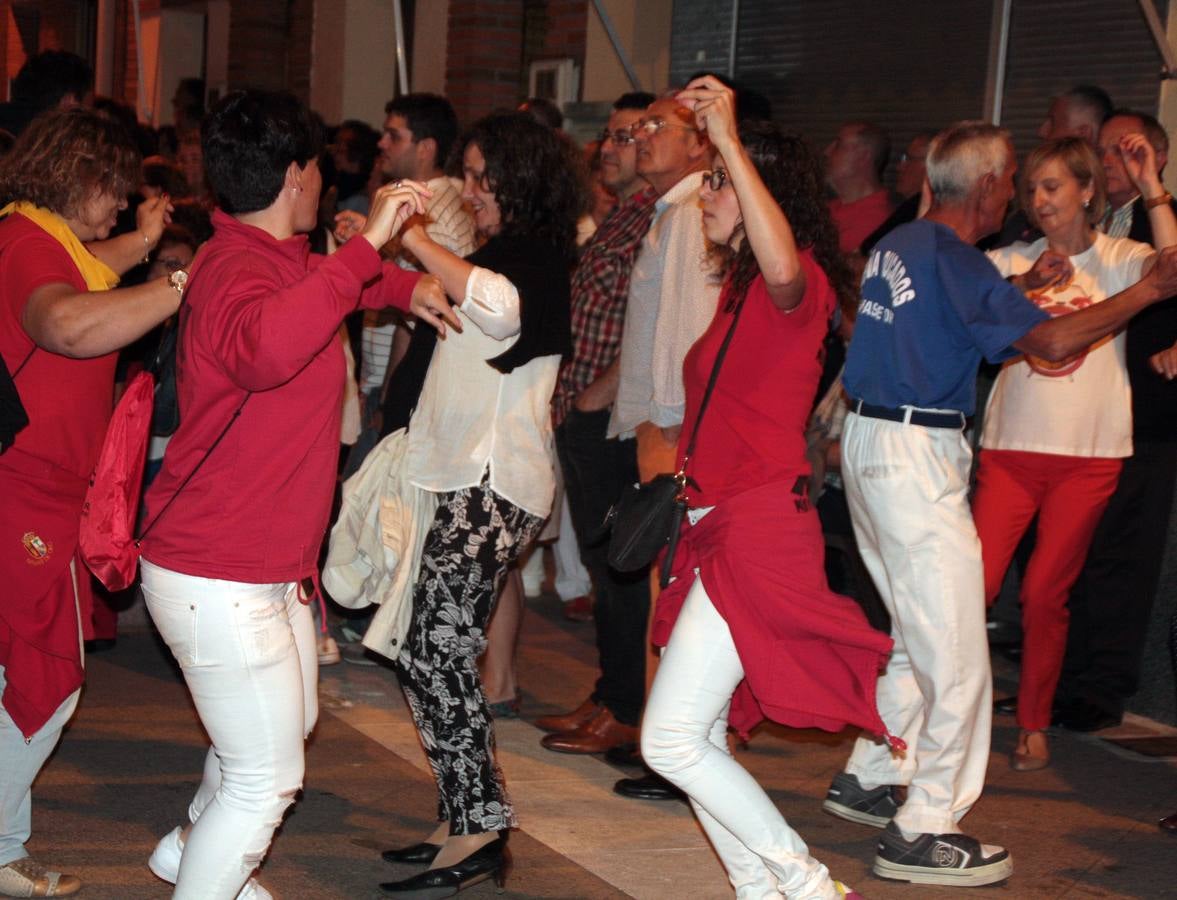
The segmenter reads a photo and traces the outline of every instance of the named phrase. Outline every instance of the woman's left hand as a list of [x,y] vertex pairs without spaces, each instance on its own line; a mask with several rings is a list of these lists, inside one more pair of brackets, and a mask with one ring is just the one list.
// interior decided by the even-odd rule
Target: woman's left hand
[[153,248],[157,245],[162,235],[164,228],[172,222],[171,214],[175,209],[166,193],[157,197],[143,200],[136,209],[136,228],[146,239]]
[[1177,344],[1151,356],[1149,362],[1154,371],[1171,382],[1177,375]]
[[1118,143],[1117,150],[1121,156],[1126,172],[1134,185],[1147,200],[1152,194],[1159,195],[1163,192],[1158,175],[1155,150],[1145,137],[1139,133],[1130,133],[1123,136]]
[[705,132],[712,143],[721,154],[738,141],[738,129],[736,121],[736,99],[733,91],[711,76],[702,76],[691,81],[686,88],[676,95],[676,100],[693,111],[698,129]]
[[424,275],[418,281],[413,290],[410,302],[410,311],[424,322],[435,328],[441,338],[445,339],[447,323],[460,333],[462,329],[461,322],[454,309],[450,304],[440,279],[433,275]]

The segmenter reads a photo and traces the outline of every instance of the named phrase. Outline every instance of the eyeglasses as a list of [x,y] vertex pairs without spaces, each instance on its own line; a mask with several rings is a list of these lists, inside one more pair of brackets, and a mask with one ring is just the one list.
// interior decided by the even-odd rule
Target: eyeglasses
[[607,129],[603,129],[598,136],[598,140],[602,145],[611,140],[615,146],[620,147],[629,145],[634,143],[634,137],[630,128],[622,128],[611,132]]
[[728,172],[723,169],[716,169],[702,172],[702,183],[710,188],[711,191],[717,192],[723,188],[728,182]]
[[656,134],[665,127],[671,127],[682,128],[694,132],[698,132],[697,128],[679,123],[669,122],[660,117],[643,118],[636,122],[631,128],[631,132],[635,138],[640,134],[650,137]]

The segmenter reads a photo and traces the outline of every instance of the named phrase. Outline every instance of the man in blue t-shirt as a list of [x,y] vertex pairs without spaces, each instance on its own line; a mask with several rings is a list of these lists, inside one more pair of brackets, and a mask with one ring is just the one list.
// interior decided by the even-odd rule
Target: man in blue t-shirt
[[[1023,352],[1053,360],[1062,359],[1123,325],[1132,315],[1177,290],[1177,249],[1163,252],[1150,275],[1116,297],[1071,315],[1051,319],[1022,294],[1070,276],[1070,261],[1048,250],[1028,273],[1006,282],[973,243],[998,229],[1013,191],[1015,160],[1008,133],[989,124],[964,122],[944,130],[930,145],[926,164],[932,202],[925,218],[896,229],[876,245],[864,270],[861,300],[843,379],[851,403],[842,438],[842,474],[859,549],[892,619],[893,654],[878,687],[879,710],[889,729],[908,744],[902,759],[880,742],[860,737],[844,772],[835,777],[823,806],[827,811],[852,821],[886,827],[873,868],[877,875],[911,882],[968,886],[998,882],[1013,874],[1009,852],[962,834],[957,824],[981,794],[990,750],[991,682],[985,624],[981,549],[967,500],[971,450],[962,433],[966,417],[973,413],[976,374],[981,357],[996,363]],[[907,787],[906,801],[897,800],[897,786]]]

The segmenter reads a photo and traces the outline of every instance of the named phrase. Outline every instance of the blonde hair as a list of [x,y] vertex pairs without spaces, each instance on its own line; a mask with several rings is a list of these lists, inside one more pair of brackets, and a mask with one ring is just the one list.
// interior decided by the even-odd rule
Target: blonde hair
[[1086,140],[1076,137],[1066,137],[1045,142],[1030,153],[1026,158],[1020,188],[1020,198],[1021,204],[1032,224],[1038,227],[1029,193],[1028,186],[1037,171],[1046,163],[1056,160],[1062,163],[1083,188],[1091,187],[1093,195],[1085,210],[1088,223],[1092,225],[1102,220],[1107,206],[1106,177],[1100,161]]

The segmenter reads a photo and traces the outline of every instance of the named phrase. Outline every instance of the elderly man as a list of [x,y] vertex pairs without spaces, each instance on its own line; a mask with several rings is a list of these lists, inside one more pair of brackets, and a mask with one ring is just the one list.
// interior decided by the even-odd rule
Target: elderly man
[[1095,147],[1103,121],[1112,113],[1113,104],[1106,91],[1095,85],[1077,85],[1058,97],[1053,98],[1046,117],[1036,133],[1043,141],[1072,136],[1080,137]]
[[[985,630],[981,550],[967,500],[971,450],[962,433],[965,418],[973,413],[977,367],[982,356],[995,363],[1024,352],[1057,361],[1124,325],[1133,314],[1171,294],[1177,285],[1177,251],[1163,253],[1149,276],[1117,296],[1072,315],[1052,319],[1026,299],[1020,289],[1034,290],[1070,273],[1067,259],[1047,252],[1030,272],[1007,283],[972,244],[998,228],[1013,192],[1014,154],[1007,132],[985,123],[958,123],[937,136],[929,149],[926,169],[934,200],[926,218],[900,227],[879,242],[866,264],[856,330],[849,350],[844,382],[851,403],[842,441],[843,476],[859,549],[891,616],[895,648],[878,690],[880,713],[890,729],[907,743],[902,759],[880,743],[860,737],[844,772],[835,777],[823,808],[843,818],[884,828],[873,870],[883,877],[921,883],[967,886],[994,883],[1013,874],[1009,852],[961,833],[958,823],[981,794],[989,755],[991,682]],[[906,801],[897,806],[896,785],[907,785]]]
[[[1132,394],[1133,455],[1125,459],[1117,487],[1095,533],[1084,568],[1071,593],[1067,652],[1056,700],[1056,723],[1071,730],[1090,731],[1120,723],[1126,702],[1138,689],[1142,653],[1162,564],[1177,472],[1177,392],[1149,366],[1149,358],[1177,343],[1177,298],[1172,298],[1133,319],[1126,329],[1126,358]],[[1151,243],[1153,238],[1145,203],[1128,176],[1118,144],[1129,133],[1142,133],[1155,150],[1158,175],[1167,162],[1168,136],[1151,114],[1117,109],[1099,130],[1099,149],[1106,176],[1110,211],[1103,228],[1109,235]]]
[[868,122],[847,122],[840,127],[836,137],[824,150],[827,183],[837,196],[830,201],[829,208],[839,233],[840,250],[848,254],[856,252],[863,240],[884,222],[892,212],[891,200],[881,181],[890,155],[890,140],[886,131],[879,126]]

